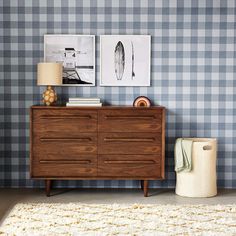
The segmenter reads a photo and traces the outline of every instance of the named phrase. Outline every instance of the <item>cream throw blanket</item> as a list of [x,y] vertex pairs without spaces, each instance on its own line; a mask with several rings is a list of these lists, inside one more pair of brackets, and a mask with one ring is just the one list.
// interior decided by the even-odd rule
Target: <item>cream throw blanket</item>
[[187,172],[191,171],[192,167],[192,146],[193,142],[194,141],[181,138],[179,138],[176,140],[175,147],[175,170],[176,172],[180,172],[182,171]]

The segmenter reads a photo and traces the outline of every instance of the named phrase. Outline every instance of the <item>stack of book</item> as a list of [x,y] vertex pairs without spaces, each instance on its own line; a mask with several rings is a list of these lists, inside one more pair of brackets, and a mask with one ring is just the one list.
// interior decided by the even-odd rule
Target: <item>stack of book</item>
[[98,107],[102,106],[102,104],[100,100],[100,98],[69,98],[69,102],[66,103],[66,106],[75,106],[84,107],[88,106],[89,107],[93,106]]

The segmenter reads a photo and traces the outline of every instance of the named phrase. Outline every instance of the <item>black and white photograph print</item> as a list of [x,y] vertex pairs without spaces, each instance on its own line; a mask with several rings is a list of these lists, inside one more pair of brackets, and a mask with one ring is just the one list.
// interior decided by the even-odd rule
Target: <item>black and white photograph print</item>
[[95,86],[95,35],[44,35],[44,62],[55,62],[63,64],[63,77],[62,82],[64,86]]
[[150,86],[150,70],[151,48],[151,35],[101,35],[100,38],[100,85],[103,86]]

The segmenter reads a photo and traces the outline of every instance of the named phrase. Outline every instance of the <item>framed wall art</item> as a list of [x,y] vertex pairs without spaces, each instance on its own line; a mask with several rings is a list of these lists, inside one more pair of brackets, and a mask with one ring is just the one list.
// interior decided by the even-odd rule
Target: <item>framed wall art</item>
[[44,35],[44,62],[57,62],[63,64],[63,78],[62,82],[64,86],[95,86],[95,36],[91,35]]
[[151,35],[101,35],[100,38],[100,85],[103,86],[150,86],[150,69],[151,47]]

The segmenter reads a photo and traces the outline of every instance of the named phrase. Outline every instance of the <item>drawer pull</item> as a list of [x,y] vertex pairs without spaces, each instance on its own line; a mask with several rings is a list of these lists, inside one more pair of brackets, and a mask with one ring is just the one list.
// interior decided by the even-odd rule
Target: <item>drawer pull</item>
[[157,163],[153,160],[105,160],[104,163],[107,164],[150,164]]
[[122,120],[125,119],[133,119],[138,120],[143,119],[141,120],[146,119],[155,119],[157,118],[153,115],[154,116],[105,116],[105,119],[117,120],[122,119]]
[[84,142],[89,142],[93,140],[90,138],[40,138],[40,141],[43,142],[61,142],[59,141],[64,142],[71,142],[75,141],[79,142],[77,141]]
[[155,140],[155,138],[125,138],[116,137],[112,138],[104,138],[104,141],[107,142],[154,142]]
[[62,120],[67,119],[90,119],[93,118],[89,115],[87,115],[81,116],[82,115],[75,116],[77,115],[69,116],[61,116],[49,115],[51,116],[46,115],[45,116],[41,116],[40,119],[46,120],[51,119],[64,119]]
[[91,163],[91,160],[40,160],[39,162],[43,164],[87,164]]

